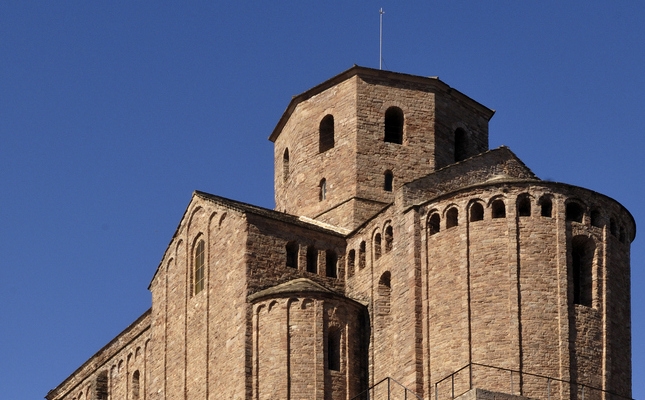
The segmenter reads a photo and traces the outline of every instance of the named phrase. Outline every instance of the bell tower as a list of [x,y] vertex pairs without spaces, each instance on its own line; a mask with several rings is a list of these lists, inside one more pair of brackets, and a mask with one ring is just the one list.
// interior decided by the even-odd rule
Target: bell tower
[[394,201],[394,192],[405,183],[415,180],[441,168],[488,150],[488,123],[494,112],[435,78],[422,77],[355,66],[293,98],[269,139],[274,143],[275,174],[274,178],[276,210],[310,218],[351,230]]

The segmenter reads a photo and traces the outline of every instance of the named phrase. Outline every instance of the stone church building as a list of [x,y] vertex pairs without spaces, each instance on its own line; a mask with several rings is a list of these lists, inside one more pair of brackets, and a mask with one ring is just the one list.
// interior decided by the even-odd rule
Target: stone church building
[[437,79],[355,66],[293,98],[269,138],[274,144],[275,210],[195,191],[151,280],[152,307],[45,396],[48,400],[365,399],[596,399],[627,399],[631,398],[630,247],[636,232],[634,218],[622,205],[607,196],[577,186],[541,180],[507,147],[488,148],[488,122],[495,112]]

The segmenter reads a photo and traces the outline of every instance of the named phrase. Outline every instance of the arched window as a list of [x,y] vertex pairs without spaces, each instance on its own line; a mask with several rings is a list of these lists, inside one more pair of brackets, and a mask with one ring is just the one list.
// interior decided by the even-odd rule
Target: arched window
[[541,216],[551,218],[552,216],[552,202],[550,198],[545,196],[543,196],[539,201],[541,209]]
[[98,375],[96,379],[96,400],[108,400],[108,371],[103,369]]
[[390,313],[391,301],[391,274],[388,270],[381,275],[378,284],[377,293],[378,295],[376,305],[377,309],[376,310],[377,315],[387,315]]
[[618,230],[616,222],[614,218],[611,218],[610,221],[610,232],[614,237],[618,237]]
[[293,242],[289,242],[286,246],[286,266],[288,267],[297,269],[298,265],[298,255],[299,247],[297,243]]
[[354,275],[355,262],[356,254],[354,249],[352,249],[348,252],[347,263],[347,273],[348,277],[350,277]]
[[466,131],[461,128],[457,128],[454,133],[454,156],[455,162],[462,161],[468,157],[468,147]]
[[452,207],[447,211],[446,216],[446,228],[448,229],[453,227],[458,226],[458,211],[456,207]]
[[432,235],[437,234],[440,230],[440,217],[438,213],[433,213],[429,219],[429,224],[428,222],[429,230],[429,234]]
[[377,233],[374,238],[374,258],[378,260],[381,256],[381,234],[379,233]]
[[313,246],[309,246],[307,249],[306,258],[307,263],[306,268],[307,272],[316,273],[317,273],[318,267],[318,252]]
[[505,209],[505,205],[503,201],[501,200],[496,200],[491,204],[492,214],[492,218],[505,218],[506,216]]
[[327,250],[325,254],[326,272],[326,276],[332,278],[337,278],[338,275],[337,270],[337,258],[336,253],[332,250]]
[[527,194],[523,194],[518,197],[517,202],[517,210],[518,216],[522,217],[531,215],[531,203],[530,198]]
[[289,167],[290,169],[289,162],[289,152],[288,148],[284,150],[283,159],[283,182],[287,182],[289,175]]
[[390,192],[393,190],[393,179],[394,177],[392,171],[388,170],[384,172],[384,190]]
[[396,107],[391,107],[386,110],[385,115],[385,124],[384,141],[387,142],[399,144],[402,144],[403,136],[404,116],[403,112],[400,108]]
[[602,227],[601,214],[599,210],[593,209],[590,213],[590,222],[592,226],[601,228]]
[[329,370],[336,371],[340,371],[341,367],[341,331],[337,327],[333,327],[328,330],[327,345],[327,365]]
[[391,251],[392,250],[393,242],[393,230],[392,226],[387,226],[385,230],[384,236],[385,238],[385,252],[387,253]]
[[470,220],[471,222],[480,221],[484,219],[484,208],[482,204],[478,202],[476,202],[471,205],[470,210]]
[[324,117],[321,121],[319,127],[319,153],[324,152],[334,147],[335,142],[334,135],[334,120],[333,116],[329,114]]
[[578,304],[590,307],[592,306],[593,292],[593,262],[595,251],[595,244],[590,237],[579,235],[572,238],[571,243],[571,252],[573,291],[573,300],[574,304]]
[[195,248],[194,255],[194,289],[193,293],[196,295],[204,289],[205,265],[205,242],[201,239],[197,244]]
[[320,181],[319,188],[319,201],[322,201],[326,199],[326,179],[324,178]]
[[363,269],[366,265],[366,245],[365,241],[361,241],[360,245],[359,246],[359,269]]
[[566,220],[569,221],[582,222],[584,214],[584,208],[579,204],[575,202],[569,202],[566,206]]
[[134,400],[138,400],[140,395],[140,374],[138,370],[137,370],[133,373],[132,378],[132,399]]

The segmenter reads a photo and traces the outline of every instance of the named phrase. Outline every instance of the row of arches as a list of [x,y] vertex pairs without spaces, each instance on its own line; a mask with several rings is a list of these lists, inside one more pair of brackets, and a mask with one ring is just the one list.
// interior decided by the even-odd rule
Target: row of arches
[[[285,245],[286,255],[285,265],[289,268],[299,269],[300,249],[300,245],[294,241],[290,241]],[[338,278],[338,270],[337,266],[338,256],[334,250],[329,249],[324,251],[325,257],[325,276],[331,278]],[[318,266],[319,250],[313,245],[306,246],[305,264],[305,271],[316,274],[318,274]]]
[[[389,253],[393,249],[394,237],[393,228],[389,221],[384,225],[383,233],[378,229],[374,230],[372,236],[372,254],[374,260],[379,260],[383,254]],[[365,240],[359,242],[358,251],[358,257],[356,249],[350,249],[347,254],[347,261],[346,265],[347,275],[349,277],[353,276],[356,268],[356,264],[358,264],[358,269],[361,270],[366,267],[366,250],[367,246]]]

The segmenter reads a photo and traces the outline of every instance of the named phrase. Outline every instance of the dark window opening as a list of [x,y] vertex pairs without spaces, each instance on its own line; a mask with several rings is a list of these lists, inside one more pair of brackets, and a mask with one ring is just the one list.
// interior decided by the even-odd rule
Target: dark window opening
[[138,370],[137,370],[133,373],[132,378],[132,396],[133,400],[137,400],[139,399],[140,389],[140,374]]
[[404,116],[403,112],[400,108],[396,107],[391,107],[386,110],[385,115],[385,132],[384,141],[387,142],[399,144],[402,144],[403,134]]
[[194,294],[196,295],[204,289],[205,263],[205,244],[203,240],[200,240],[197,245],[195,250],[194,261]]
[[338,275],[337,270],[337,257],[335,252],[331,250],[327,250],[325,254],[326,272],[326,276],[332,278],[337,278]]
[[458,162],[464,160],[468,157],[468,147],[466,131],[461,128],[455,129],[454,138],[454,143],[455,147],[454,150],[454,154],[455,162]]
[[108,371],[104,370],[99,373],[96,379],[96,400],[108,400]]
[[552,203],[551,199],[544,197],[543,197],[540,202],[541,210],[541,216],[551,218],[552,216]]
[[519,217],[531,216],[531,201],[529,196],[527,195],[523,195],[518,198],[517,205],[517,212]]
[[355,264],[355,250],[351,249],[348,254],[347,263],[347,274],[349,277],[353,276],[354,272]]
[[429,228],[429,234],[432,235],[436,234],[436,233],[440,232],[440,218],[439,214],[435,213],[434,212],[429,219],[429,224],[428,222]]
[[385,172],[384,177],[384,190],[390,192],[393,190],[393,173],[389,170]]
[[619,232],[619,238],[620,242],[625,243],[626,243],[626,235],[625,228],[622,226],[621,225]]
[[327,188],[326,187],[326,179],[324,178],[320,181],[319,188],[319,201],[322,201],[326,199]]
[[366,245],[365,241],[361,241],[360,245],[359,246],[359,269],[363,269],[366,265]]
[[601,228],[602,226],[601,215],[600,211],[596,210],[592,210],[590,213],[590,222],[592,226]]
[[448,229],[453,227],[458,226],[458,212],[457,208],[453,207],[448,210],[446,214],[446,228]]
[[610,220],[610,232],[614,237],[618,237],[618,230],[616,222],[612,217]]
[[332,328],[328,330],[327,351],[327,355],[328,369],[335,371],[340,371],[341,367],[341,334],[339,328]]
[[566,221],[583,222],[584,211],[583,207],[579,204],[575,202],[571,202],[566,205]]
[[474,203],[473,203],[470,209],[470,220],[471,222],[480,221],[484,219],[484,209],[481,203],[476,202]]
[[385,252],[387,253],[391,251],[392,250],[393,242],[393,228],[389,225],[385,230],[385,235],[384,233],[385,239]]
[[297,243],[293,242],[289,242],[286,246],[286,266],[288,267],[297,269],[298,265],[298,255],[299,247]]
[[376,303],[376,314],[382,316],[390,314],[391,304],[391,274],[388,270],[381,275],[379,280],[377,289],[378,297]]
[[289,160],[289,150],[285,149],[283,156],[283,182],[287,182],[289,175],[289,167],[290,169]]
[[309,246],[307,249],[306,259],[307,263],[306,268],[307,272],[316,273],[317,273],[318,267],[318,252],[313,246]]
[[582,235],[573,237],[571,248],[573,283],[573,300],[574,304],[578,304],[590,307],[592,306],[592,289],[593,261],[595,250],[595,245],[592,239]]
[[374,238],[374,256],[377,261],[381,256],[381,234],[379,233],[377,233]]
[[500,218],[505,218],[506,216],[505,209],[505,205],[503,201],[501,200],[494,200],[491,206],[492,210],[492,217],[493,219]]
[[334,119],[332,115],[327,115],[320,121],[319,132],[319,152],[321,153],[326,151],[334,147],[335,142],[334,135]]

